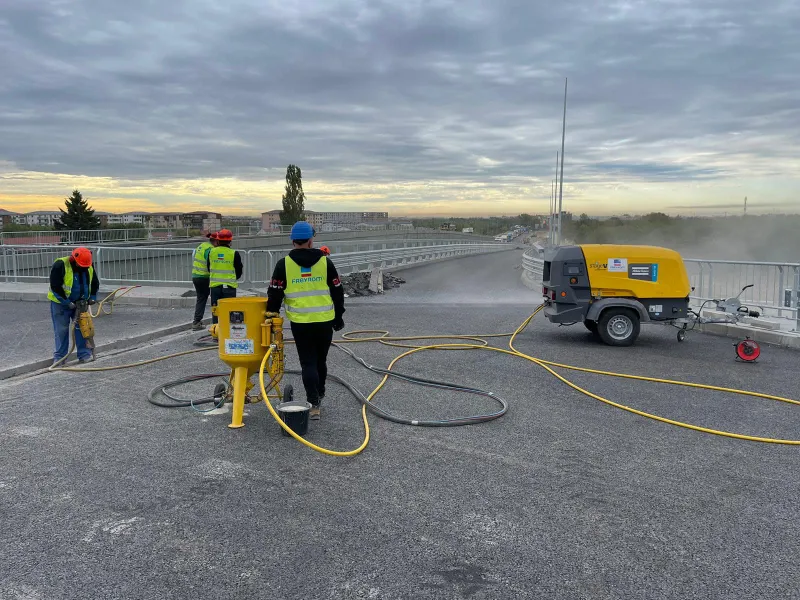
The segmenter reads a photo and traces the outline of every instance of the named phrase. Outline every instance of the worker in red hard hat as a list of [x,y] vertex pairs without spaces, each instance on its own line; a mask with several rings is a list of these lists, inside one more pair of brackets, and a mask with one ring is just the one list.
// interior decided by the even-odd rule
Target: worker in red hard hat
[[[50,277],[50,287],[47,296],[50,301],[51,315],[55,337],[54,365],[59,362],[69,353],[70,323],[77,318],[76,303],[83,298],[90,304],[95,304],[99,286],[99,281],[90,250],[84,247],[78,247],[68,256],[56,260],[51,268]],[[93,351],[87,347],[79,327],[74,328],[75,341],[79,362],[84,363],[94,360]]]
[[193,254],[192,267],[192,282],[196,292],[196,301],[192,328],[195,332],[203,329],[202,322],[210,292],[210,273],[208,267],[208,259],[210,251],[217,245],[217,232],[208,232],[205,236],[209,239],[198,245]]
[[[243,276],[243,263],[240,253],[230,247],[234,236],[229,229],[222,229],[216,233],[217,239],[216,246],[208,253],[207,265],[209,274],[211,305],[216,306],[220,299],[236,297],[238,285],[237,280]],[[212,323],[216,324],[218,321],[217,317],[212,315]]]
[[319,248],[319,250],[326,256],[330,256],[331,252],[329,248],[326,246],[324,245]]

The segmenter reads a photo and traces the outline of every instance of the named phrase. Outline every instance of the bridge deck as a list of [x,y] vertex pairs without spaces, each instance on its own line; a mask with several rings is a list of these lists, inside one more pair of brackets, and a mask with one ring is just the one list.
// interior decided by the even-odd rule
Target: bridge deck
[[[535,365],[494,352],[419,352],[396,368],[435,378],[465,382],[497,392],[512,404],[508,415],[489,424],[445,429],[403,427],[371,416],[372,440],[365,452],[353,460],[322,456],[281,435],[263,405],[248,407],[243,430],[228,430],[229,412],[208,417],[185,409],[159,409],[146,402],[146,393],[158,382],[222,368],[213,351],[136,369],[96,374],[49,374],[0,383],[1,462],[0,597],[61,598],[466,598],[743,598],[798,597],[797,447],[757,444],[703,434],[645,419],[602,404],[572,390]],[[614,349],[594,344],[582,328],[557,328],[540,319],[520,338],[519,349],[545,358],[599,368],[740,387],[800,398],[796,351],[769,348],[756,365],[735,364],[730,340],[695,334],[680,346],[668,330],[646,327],[635,349]],[[350,303],[346,329],[388,329],[399,335],[509,332],[530,313],[533,303],[453,304],[408,301],[435,274],[440,281],[463,282],[465,261],[453,261],[408,272],[409,284],[378,302]],[[581,374],[567,375],[581,385],[617,401],[673,418],[750,434],[797,438],[799,407],[762,400]],[[453,416],[486,408],[484,401],[393,381],[376,401],[410,417]],[[361,441],[358,404],[332,383],[321,422],[312,424],[310,440],[328,447],[348,449]],[[521,293],[508,275],[515,257],[504,254],[474,259],[479,272],[464,275],[472,284]],[[100,365],[130,362],[190,348],[195,336],[183,333],[155,345],[104,359]],[[368,392],[380,379],[337,350],[331,350],[331,370]],[[375,365],[384,365],[401,350],[365,343],[353,348]],[[299,367],[290,346],[287,368]]]

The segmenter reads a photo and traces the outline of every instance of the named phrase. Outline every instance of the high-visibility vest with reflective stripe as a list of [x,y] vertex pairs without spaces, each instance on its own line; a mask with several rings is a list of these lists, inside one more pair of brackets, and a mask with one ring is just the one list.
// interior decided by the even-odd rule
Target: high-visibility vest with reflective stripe
[[[74,282],[74,274],[69,257],[64,257],[59,259],[64,263],[65,270],[64,277],[63,286],[66,297],[65,299],[69,300]],[[88,270],[88,278],[86,294],[86,299],[88,299],[91,294],[91,284],[94,274],[94,269],[90,266]],[[51,289],[48,291],[47,298],[54,302],[60,303],[60,301]]]
[[229,247],[225,246],[219,246],[212,249],[209,254],[210,272],[210,288],[226,285],[234,288],[238,287],[234,265],[235,251]]
[[193,255],[192,277],[209,277],[209,272],[206,257],[206,250],[213,249],[213,245],[209,242],[202,242],[196,249]]
[[331,321],[336,317],[333,302],[327,282],[327,261],[324,257],[311,267],[301,267],[288,256],[285,258],[286,276],[285,301],[287,318],[292,322],[299,323],[311,323]]

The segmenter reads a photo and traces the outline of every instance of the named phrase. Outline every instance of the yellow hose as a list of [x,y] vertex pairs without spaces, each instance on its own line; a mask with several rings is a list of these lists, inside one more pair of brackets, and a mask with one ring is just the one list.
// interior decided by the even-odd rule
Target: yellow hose
[[[513,333],[498,333],[477,335],[391,336],[387,330],[362,330],[345,333],[336,343],[380,343],[384,345],[409,349],[390,361],[387,370],[391,370],[398,361],[417,352],[432,350],[479,350],[503,353],[533,362],[570,387],[587,396],[613,407],[644,417],[672,425],[705,433],[749,441],[789,445],[800,445],[800,440],[760,437],[709,428],[671,419],[643,411],[612,401],[579,386],[554,370],[558,368],[600,375],[737,394],[800,405],[800,401],[779,396],[725,387],[593,369],[549,361],[523,353],[513,346],[515,340],[542,308],[540,305]],[[264,371],[272,350],[265,354],[259,372],[259,382],[264,401],[273,417],[288,434],[308,447],[324,454],[335,456],[353,456],[361,452],[368,445],[370,434],[366,404],[362,405],[361,413],[365,431],[364,441],[357,448],[347,451],[330,450],[314,444],[295,433],[283,421],[272,406],[264,381]],[[105,371],[135,367],[189,354],[217,349],[216,346],[185,351],[124,365],[91,368],[51,367],[51,370],[76,371]],[[485,338],[509,337],[508,350],[489,346]],[[422,340],[464,340],[464,342],[431,344],[422,346],[399,343]],[[387,373],[367,397],[369,403],[382,388],[390,377]],[[112,311],[116,293],[124,288],[119,288],[103,300],[98,307],[98,316],[105,302],[110,300]],[[378,334],[367,337],[352,337],[369,334]]]
[[[71,330],[71,346],[67,355],[47,369],[53,371],[88,372],[94,372],[116,370],[145,365],[189,354],[211,350],[216,350],[215,347],[195,349],[171,354],[155,358],[122,365],[102,367],[60,367],[58,366],[68,358],[76,348],[75,335],[76,320],[72,322]],[[91,313],[91,307],[89,307],[89,313],[93,318],[97,318],[102,314],[109,315],[113,314],[114,302],[121,297],[140,286],[123,286],[116,289],[109,294],[97,304],[97,314]],[[105,304],[109,301],[109,309],[105,310]],[[124,290],[121,294],[117,293]]]
[[[581,387],[555,371],[552,367],[649,382],[697,388],[762,398],[796,405],[800,405],[799,401],[784,397],[718,386],[642,376],[592,369],[548,361],[524,353],[514,348],[514,341],[543,307],[539,306],[512,334],[464,335],[407,336],[391,337],[388,331],[376,330],[362,330],[345,333],[336,343],[355,343],[378,342],[384,345],[409,348],[409,350],[395,357],[386,369],[391,370],[398,361],[417,352],[429,350],[463,350],[467,349],[497,352],[514,356],[533,362],[570,387],[596,400],[637,415],[672,425],[719,436],[757,442],[790,445],[800,445],[800,440],[794,440],[753,436],[709,428],[671,419],[636,409],[610,400]],[[311,444],[288,428],[267,401],[271,413],[292,436],[309,447],[322,453],[343,456],[352,456],[365,448],[369,439],[369,428],[366,412],[366,405],[362,405],[362,415],[366,433],[364,441],[359,448],[349,452],[339,453]],[[428,340],[434,339],[463,340],[480,341],[480,344],[454,343],[419,346],[397,343],[401,341]],[[510,337],[508,350],[489,346],[484,337]],[[390,378],[387,373],[366,399],[370,402]],[[262,394],[267,397],[263,382],[263,368],[265,361],[260,372]],[[379,334],[369,337],[351,337],[365,334]]]
[[262,396],[267,407],[272,415],[279,424],[288,434],[308,447],[321,453],[333,456],[343,456],[341,457],[353,456],[359,453],[367,446],[370,436],[370,431],[366,413],[366,405],[362,405],[362,415],[365,431],[365,436],[363,442],[358,448],[347,451],[339,451],[327,449],[314,444],[308,441],[296,433],[289,427],[285,423],[279,416],[269,400],[264,381],[264,372],[269,358],[272,352],[272,348],[270,348],[262,360],[259,370],[259,382]]

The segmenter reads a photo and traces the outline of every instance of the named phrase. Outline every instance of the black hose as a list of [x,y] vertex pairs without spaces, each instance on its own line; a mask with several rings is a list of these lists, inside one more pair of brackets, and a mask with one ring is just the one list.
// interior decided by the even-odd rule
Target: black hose
[[[508,411],[508,402],[491,392],[452,383],[428,379],[371,365],[350,350],[333,342],[334,346],[374,373],[385,375],[420,385],[478,395],[488,397],[500,404],[501,409],[492,413],[447,419],[434,419],[428,420],[412,419],[396,415],[389,411],[370,402],[362,392],[344,379],[329,373],[328,378],[345,387],[364,406],[379,417],[394,423],[425,427],[452,427],[487,422],[503,416]],[[148,393],[148,401],[157,406],[168,408],[192,407],[210,403],[222,403],[219,398],[209,397],[187,400],[181,400],[169,394],[167,390],[177,386],[199,380],[217,377],[229,377],[229,373],[193,375],[158,386]],[[301,370],[284,370],[284,374],[303,375]],[[168,398],[170,403],[161,402],[155,399],[160,394]],[[267,388],[271,388],[274,382],[272,380]]]
[[348,355],[370,371],[380,374],[398,378],[413,383],[429,387],[433,387],[489,397],[499,403],[502,409],[494,413],[447,419],[421,420],[399,417],[367,400],[363,394],[344,381],[329,373],[328,377],[343,384],[371,411],[380,417],[395,423],[419,426],[437,427],[460,426],[490,421],[498,418],[506,413],[508,409],[508,402],[491,392],[452,383],[428,379],[374,366],[369,364],[350,350],[338,344],[334,343],[333,345]]
[[[171,395],[166,391],[177,386],[195,381],[206,379],[222,377],[228,378],[231,373],[217,373],[215,374],[203,374],[187,376],[187,377],[159,385],[151,390],[148,395],[148,401],[153,405],[166,408],[180,408],[212,403],[216,403],[220,400],[215,397],[205,397],[196,399],[182,400]],[[168,398],[171,402],[167,403],[155,399],[160,394]],[[230,382],[226,382],[229,387]]]

